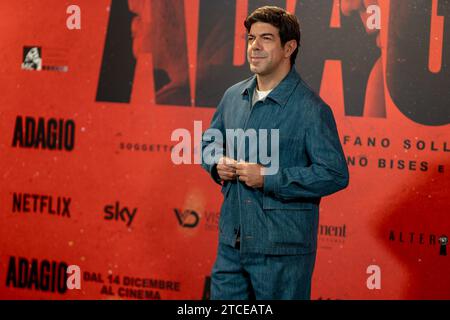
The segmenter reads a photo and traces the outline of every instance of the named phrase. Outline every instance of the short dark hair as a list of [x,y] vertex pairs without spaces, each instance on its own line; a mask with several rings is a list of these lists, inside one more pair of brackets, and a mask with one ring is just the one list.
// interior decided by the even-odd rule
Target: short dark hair
[[251,27],[254,23],[259,22],[268,23],[277,28],[278,28],[282,47],[289,41],[292,40],[297,40],[297,49],[291,54],[290,59],[291,65],[294,65],[300,46],[301,34],[299,22],[296,16],[279,7],[273,6],[264,6],[257,9],[246,18],[244,24],[248,32],[250,32]]

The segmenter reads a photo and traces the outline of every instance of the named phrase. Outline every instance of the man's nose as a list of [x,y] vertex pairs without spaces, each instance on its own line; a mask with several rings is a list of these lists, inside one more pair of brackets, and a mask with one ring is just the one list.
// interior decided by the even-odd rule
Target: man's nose
[[255,38],[251,44],[251,49],[254,50],[259,50],[261,49],[260,42],[258,38]]

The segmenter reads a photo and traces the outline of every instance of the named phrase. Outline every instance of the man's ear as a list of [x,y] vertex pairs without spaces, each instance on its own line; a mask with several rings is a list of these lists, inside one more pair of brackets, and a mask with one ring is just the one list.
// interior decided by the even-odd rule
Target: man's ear
[[284,47],[285,55],[286,58],[290,57],[290,56],[296,49],[298,45],[296,40],[291,40],[286,42]]

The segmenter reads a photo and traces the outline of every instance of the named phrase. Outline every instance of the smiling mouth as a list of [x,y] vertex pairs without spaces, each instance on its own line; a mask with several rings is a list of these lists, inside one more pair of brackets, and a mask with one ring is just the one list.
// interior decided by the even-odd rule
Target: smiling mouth
[[250,60],[250,62],[254,63],[258,63],[262,61],[262,60],[266,58],[263,57],[251,57]]

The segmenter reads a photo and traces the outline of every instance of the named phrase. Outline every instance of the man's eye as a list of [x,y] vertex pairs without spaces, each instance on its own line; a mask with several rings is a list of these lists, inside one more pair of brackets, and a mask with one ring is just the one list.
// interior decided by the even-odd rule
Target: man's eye
[[272,40],[272,38],[270,37],[263,37],[264,40]]

